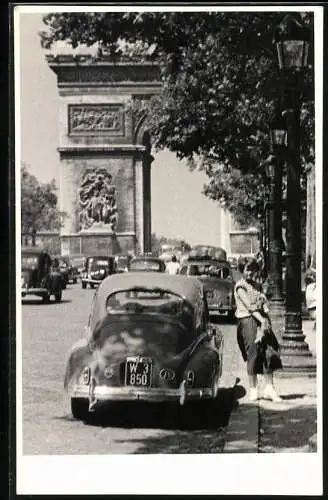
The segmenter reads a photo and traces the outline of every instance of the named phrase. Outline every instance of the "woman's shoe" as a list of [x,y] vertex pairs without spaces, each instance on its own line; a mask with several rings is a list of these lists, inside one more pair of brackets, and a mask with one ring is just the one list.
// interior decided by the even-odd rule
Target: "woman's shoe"
[[272,385],[267,385],[264,390],[263,399],[270,400],[273,402],[281,402],[282,400],[282,399],[277,393]]
[[257,388],[250,388],[249,391],[249,395],[248,400],[251,401],[257,401],[258,399],[258,392]]

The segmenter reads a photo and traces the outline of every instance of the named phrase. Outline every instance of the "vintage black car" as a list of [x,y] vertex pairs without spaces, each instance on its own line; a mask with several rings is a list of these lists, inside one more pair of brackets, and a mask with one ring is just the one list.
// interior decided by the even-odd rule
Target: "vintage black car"
[[28,295],[34,295],[42,298],[43,302],[49,302],[52,294],[56,302],[60,302],[62,299],[62,281],[60,273],[52,267],[52,259],[48,253],[39,249],[33,248],[22,248],[21,253],[21,293],[22,299]]
[[132,256],[128,254],[117,254],[119,255],[115,255],[116,271],[117,272],[119,273],[126,272],[129,270],[129,266],[131,259],[132,261]]
[[165,263],[161,258],[152,255],[146,254],[144,255],[140,255],[135,257],[131,260],[129,264],[129,268],[128,268],[130,272],[160,272],[164,273],[166,268]]
[[72,415],[78,419],[83,419],[103,403],[125,401],[171,402],[187,408],[190,401],[199,402],[203,405],[203,400],[213,401],[217,398],[222,371],[223,349],[223,335],[210,324],[206,298],[202,284],[198,279],[175,275],[136,272],[115,274],[105,279],[95,293],[87,327],[87,336],[76,343],[72,348],[67,360],[64,385],[70,394]]
[[90,256],[86,258],[85,264],[85,268],[81,275],[81,280],[82,288],[85,289],[89,285],[92,289],[96,284],[97,286],[109,275],[115,273],[116,269],[115,258],[112,256]]
[[81,275],[85,268],[85,265],[86,257],[82,255],[71,255],[70,257],[70,261],[72,268],[72,275],[77,279],[72,282],[76,283],[81,277]]
[[55,255],[54,257],[53,255],[53,263],[54,267],[57,267],[58,271],[61,275],[62,281],[62,289],[66,289],[67,285],[69,282],[69,268],[70,266],[68,257],[59,255]]
[[234,289],[235,283],[232,270],[230,265],[227,261],[215,260],[206,256],[195,258],[190,257],[182,265],[180,269],[180,274],[190,276],[196,276],[203,282],[206,293],[209,311],[210,315],[222,316],[226,316],[230,322],[234,319],[235,309]]

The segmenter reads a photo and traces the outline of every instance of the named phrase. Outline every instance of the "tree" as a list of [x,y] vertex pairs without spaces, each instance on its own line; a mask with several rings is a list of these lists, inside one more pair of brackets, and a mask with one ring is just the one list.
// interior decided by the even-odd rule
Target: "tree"
[[[265,173],[257,168],[269,153],[268,127],[283,94],[281,79],[272,42],[276,26],[283,17],[284,12],[134,12],[122,13],[73,13],[51,14],[43,18],[48,30],[40,35],[44,47],[50,47],[55,41],[63,40],[75,47],[81,44],[97,45],[99,56],[105,50],[116,60],[123,58],[133,58],[158,61],[163,84],[161,98],[150,102],[149,126],[152,134],[155,148],[167,148],[176,153],[179,158],[185,158],[192,162],[200,159],[210,180],[204,191],[207,196],[220,200],[229,210],[237,212],[243,218],[250,216],[254,219],[262,215],[266,192],[266,182]],[[314,143],[313,70],[312,65],[304,76],[302,90],[302,155],[303,165],[314,160]],[[302,13],[303,20],[313,32],[313,14]],[[236,186],[236,168],[243,174]],[[223,174],[218,165],[223,165],[226,169]],[[257,202],[248,203],[254,196]],[[234,203],[239,198],[237,210]],[[239,197],[247,192],[247,197]]]
[[54,179],[49,183],[42,184],[38,182],[37,178],[33,175],[29,173],[27,165],[23,163],[21,167],[21,233],[26,241],[30,237],[32,241],[32,245],[35,246],[36,235],[38,231],[47,230],[57,230],[61,227],[63,218],[65,214],[57,209],[57,196],[55,192],[57,188]]

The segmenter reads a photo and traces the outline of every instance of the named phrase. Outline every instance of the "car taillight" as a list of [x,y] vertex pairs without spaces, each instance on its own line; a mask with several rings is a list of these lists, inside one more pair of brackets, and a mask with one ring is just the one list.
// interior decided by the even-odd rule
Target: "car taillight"
[[167,381],[171,381],[174,380],[175,376],[175,372],[170,368],[162,368],[159,372],[159,377],[163,380]]
[[185,377],[186,383],[188,387],[192,387],[194,383],[194,381],[195,375],[193,370],[187,370],[185,374]]
[[104,369],[104,377],[107,379],[111,379],[113,377],[114,373],[114,368],[111,366],[106,366]]
[[84,367],[81,373],[81,380],[83,384],[88,385],[90,381],[90,368],[88,367]]

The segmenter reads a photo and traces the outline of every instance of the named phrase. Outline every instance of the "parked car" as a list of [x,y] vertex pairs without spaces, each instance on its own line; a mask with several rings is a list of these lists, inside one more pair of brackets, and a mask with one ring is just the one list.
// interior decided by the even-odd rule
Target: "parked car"
[[49,302],[52,294],[56,302],[60,302],[62,299],[62,280],[59,272],[52,268],[52,261],[50,256],[47,252],[34,248],[22,248],[21,253],[21,295],[23,298],[29,295],[34,295],[42,298],[43,302]]
[[53,262],[61,276],[62,282],[62,289],[66,289],[67,285],[69,282],[69,262],[68,257],[64,256],[55,255],[53,258]]
[[208,257],[195,259],[189,256],[189,259],[183,263],[180,269],[180,274],[188,276],[196,276],[201,280],[204,285],[206,293],[209,311],[210,315],[226,316],[230,320],[234,320],[235,308],[234,290],[235,282],[233,276],[232,269],[229,263],[225,261],[210,259]]
[[70,260],[72,268],[73,269],[77,280],[81,279],[81,275],[85,268],[85,265],[86,257],[82,255],[72,255],[71,257],[70,255]]
[[93,289],[95,285],[99,285],[108,275],[115,273],[116,266],[115,265],[115,258],[112,256],[90,256],[86,258],[85,268],[81,276],[81,280],[82,288],[85,289],[89,285]]
[[164,273],[166,267],[164,261],[158,257],[155,257],[151,255],[140,255],[135,257],[131,260],[129,264],[129,268],[128,268],[130,272],[160,272]]
[[84,419],[89,411],[96,410],[103,402],[134,401],[162,402],[169,401],[183,405],[192,401],[215,400],[218,393],[219,383],[222,372],[223,346],[223,336],[210,325],[205,293],[202,284],[199,280],[177,275],[138,272],[117,274],[107,277],[101,284],[95,293],[87,327],[87,337],[77,342],[71,349],[66,368],[64,385],[71,397],[71,412],[76,419]]
[[128,254],[120,254],[115,256],[116,270],[117,273],[127,272],[129,269],[129,264],[132,258],[132,256]]

